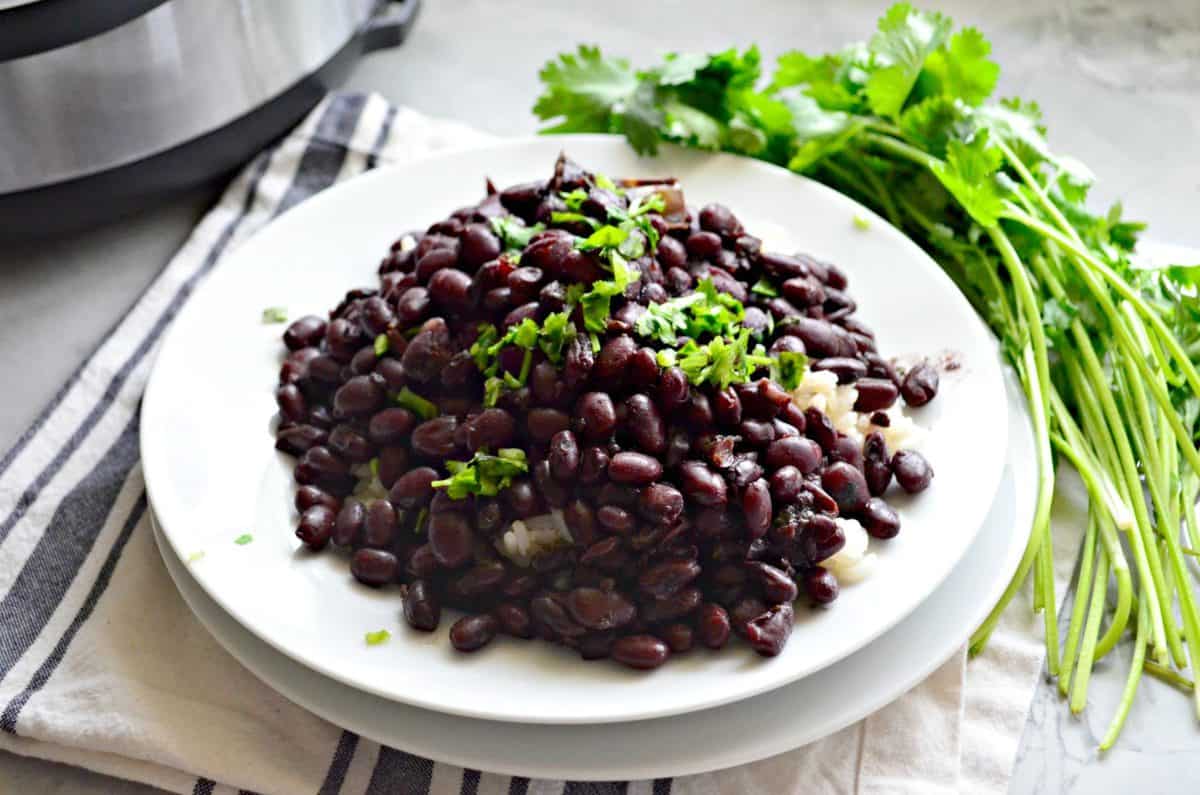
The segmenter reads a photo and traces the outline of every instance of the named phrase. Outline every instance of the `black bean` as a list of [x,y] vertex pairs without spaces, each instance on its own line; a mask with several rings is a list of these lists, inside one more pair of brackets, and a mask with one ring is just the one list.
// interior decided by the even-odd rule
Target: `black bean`
[[460,237],[460,246],[458,258],[458,262],[466,271],[473,272],[485,263],[498,257],[501,252],[500,242],[487,223],[473,223],[466,225]]
[[315,505],[322,505],[336,512],[340,507],[342,501],[337,497],[327,493],[315,486],[305,485],[298,488],[294,503],[298,511],[302,513]]
[[360,375],[350,379],[335,392],[333,399],[334,412],[342,416],[359,416],[372,413],[383,405],[387,397],[383,384],[378,376]]
[[696,579],[701,573],[700,565],[694,561],[669,560],[654,565],[642,571],[638,577],[638,586],[642,593],[654,599],[664,599],[673,595]]
[[324,444],[328,441],[328,432],[312,425],[292,425],[292,426],[280,429],[277,433],[276,449],[294,455],[301,455],[310,448]]
[[574,409],[574,422],[575,430],[582,435],[585,440],[596,442],[604,441],[612,435],[616,427],[616,412],[611,398],[606,392],[590,392],[583,395],[577,402]]
[[764,656],[771,657],[778,655],[786,644],[794,625],[794,611],[790,602],[772,606],[764,613],[747,622],[744,632],[747,640],[755,651]]
[[804,573],[804,584],[806,592],[811,600],[818,604],[827,604],[832,602],[838,597],[839,587],[836,577],[826,569],[820,566],[815,566]]
[[803,491],[804,482],[802,473],[795,466],[787,465],[778,469],[770,475],[769,482],[773,503],[780,506],[795,504]]
[[467,615],[453,623],[448,636],[455,649],[461,652],[473,652],[488,644],[495,636],[499,628],[499,623],[496,618],[488,614]]
[[701,208],[698,218],[701,229],[715,233],[725,238],[738,238],[743,232],[742,225],[730,210],[722,204],[713,203]]
[[584,449],[581,457],[579,474],[580,482],[586,485],[598,484],[607,477],[607,469],[610,459],[608,453],[602,448],[598,446],[591,446]]
[[[666,236],[659,241],[656,253],[656,257],[664,269],[679,269],[686,276],[685,268],[687,264],[687,252],[683,244],[674,238]],[[684,289],[688,289],[692,286],[691,277],[687,275],[687,283],[679,286],[683,289],[676,289],[676,293],[681,293]]]
[[566,606],[572,618],[581,625],[589,629],[601,631],[623,627],[633,621],[637,612],[635,605],[626,597],[617,591],[606,591],[591,587],[577,587],[566,596]]
[[899,450],[892,456],[891,469],[899,485],[907,492],[911,494],[923,491],[928,487],[933,477],[933,470],[927,461],[920,453],[910,450]]
[[569,428],[571,423],[570,418],[565,412],[557,409],[537,408],[530,411],[526,418],[526,428],[531,439],[537,442],[548,443],[556,434]]
[[294,351],[304,348],[318,345],[325,336],[326,328],[326,322],[320,317],[313,315],[309,315],[292,322],[287,328],[283,336],[284,343],[290,350]]
[[560,230],[550,230],[535,238],[522,254],[521,260],[523,265],[537,267],[554,278],[562,274],[562,265],[573,250],[572,236]]
[[295,384],[285,384],[276,389],[276,401],[283,417],[293,422],[303,422],[307,416],[307,405],[303,394]]
[[698,433],[706,432],[714,427],[714,414],[709,399],[699,390],[691,389],[690,398],[685,411],[685,418],[692,430]]
[[432,587],[423,579],[416,579],[408,585],[403,597],[403,611],[405,618],[412,628],[423,631],[432,631],[436,629],[440,621],[441,609]]
[[581,456],[579,446],[574,433],[569,430],[563,430],[558,432],[551,438],[548,455],[549,462],[553,476],[557,479],[564,482],[570,482],[574,480],[579,470]]
[[[629,370],[627,374],[627,382],[630,387],[637,389],[650,389],[656,386],[659,379],[660,370],[655,352],[649,348],[643,347],[636,352],[629,363]],[[635,303],[630,306],[640,306]]]
[[391,485],[387,499],[398,507],[406,509],[416,509],[427,505],[433,494],[432,482],[439,479],[438,472],[430,466],[416,467],[401,476]]
[[715,419],[721,425],[727,428],[736,427],[742,420],[742,404],[737,392],[730,386],[715,392],[711,402]]
[[864,475],[859,469],[843,461],[836,461],[828,466],[822,474],[821,483],[824,490],[836,501],[842,515],[854,515],[864,509],[870,496]]
[[730,618],[726,610],[718,604],[708,603],[701,606],[697,621],[697,633],[702,643],[710,649],[721,649],[727,642],[731,632]]
[[923,362],[912,368],[905,376],[900,386],[900,391],[907,404],[914,407],[924,406],[936,396],[939,385],[939,377],[936,369],[929,364]]
[[741,421],[738,430],[739,434],[747,444],[757,448],[763,448],[775,440],[775,431],[773,422],[749,419]]
[[699,607],[703,597],[699,588],[689,586],[682,589],[670,596],[663,599],[644,601],[641,606],[640,617],[650,623],[654,623],[678,619],[693,612]]
[[847,435],[839,434],[829,455],[832,460],[845,462],[860,470],[864,469],[864,461],[862,444],[855,438]]
[[842,549],[845,543],[845,533],[833,518],[822,514],[813,514],[808,516],[802,533],[798,540],[798,548],[808,563],[815,564],[827,559]]
[[621,535],[627,535],[632,532],[636,524],[635,517],[627,510],[616,505],[603,505],[596,513],[597,521],[610,532]]
[[540,499],[529,478],[517,478],[502,495],[511,511],[515,514],[517,518],[524,519],[543,512],[543,507]]
[[610,384],[615,385],[623,381],[626,369],[638,349],[632,337],[622,334],[606,342],[597,355],[592,373],[593,380],[611,389]]
[[900,530],[900,518],[895,509],[882,499],[878,497],[872,497],[860,513],[859,520],[866,531],[874,538],[885,539],[893,538]]
[[355,552],[351,560],[351,573],[360,582],[367,585],[378,587],[394,581],[399,569],[399,561],[392,552],[376,549],[362,548]]
[[336,521],[336,515],[332,507],[322,504],[315,504],[305,510],[301,516],[297,530],[296,535],[306,546],[315,551],[324,548],[329,541]]
[[690,396],[688,379],[683,370],[677,367],[670,367],[662,370],[658,378],[656,396],[659,404],[666,412],[672,412],[685,404]]
[[872,431],[865,439],[863,451],[863,464],[864,472],[870,494],[874,496],[880,496],[885,492],[892,479],[892,470],[884,437],[878,431]]
[[752,561],[745,564],[760,585],[764,599],[769,604],[789,604],[795,600],[798,594],[798,589],[796,584],[788,574],[776,567],[760,561]]
[[660,412],[650,397],[644,394],[635,394],[626,399],[627,416],[624,426],[638,448],[653,455],[658,455],[664,452],[667,446],[667,433],[666,424]]
[[686,461],[679,466],[679,486],[686,498],[699,505],[710,507],[719,507],[726,504],[728,497],[726,484],[723,478],[701,461]]
[[816,278],[809,277],[794,277],[783,282],[782,289],[784,296],[796,306],[801,308],[823,305],[826,296],[824,287]]
[[443,269],[454,268],[457,264],[457,251],[453,248],[441,248],[429,252],[420,257],[417,261],[415,273],[418,283],[425,284],[437,272]]
[[499,623],[501,630],[512,637],[527,639],[533,636],[532,622],[527,610],[518,604],[510,602],[498,604],[494,610],[494,614]]
[[511,414],[503,409],[497,408],[488,408],[465,422],[465,440],[467,448],[472,452],[485,448],[493,451],[510,445],[515,437],[516,424]]
[[417,425],[411,435],[411,445],[414,452],[431,459],[442,461],[452,458],[458,448],[455,439],[458,422],[455,416],[440,416]]
[[721,250],[722,244],[720,236],[711,232],[703,231],[691,232],[686,241],[687,253],[696,258],[705,259],[713,257]]
[[808,276],[810,271],[806,263],[795,257],[771,252],[761,252],[759,257],[760,263],[769,274],[777,279],[785,279],[798,276]]
[[866,377],[860,377],[855,384],[858,395],[853,408],[858,412],[871,412],[883,410],[891,407],[895,402],[900,392],[894,383],[884,378]]
[[530,603],[530,611],[534,619],[557,635],[568,638],[581,636],[587,631],[575,622],[569,615],[565,606],[552,596],[548,595],[542,595],[534,598]]
[[673,653],[684,653],[690,650],[694,643],[695,630],[690,625],[680,622],[676,622],[667,625],[657,630],[658,635],[668,646]]
[[569,494],[565,486],[555,479],[552,473],[550,461],[545,458],[534,464],[531,474],[538,491],[547,505],[553,508],[564,508],[569,498]]
[[369,421],[367,431],[371,441],[380,444],[394,444],[407,438],[415,423],[415,417],[409,410],[399,407],[391,407],[382,410],[374,414]]
[[661,640],[651,635],[641,634],[618,638],[612,645],[610,654],[614,660],[630,667],[643,670],[657,668],[667,661],[670,655],[670,651],[667,645]]
[[828,452],[832,450],[837,440],[837,434],[828,416],[814,407],[810,407],[805,412],[805,419],[806,425],[805,432],[808,438],[816,442],[824,451]]
[[822,459],[822,451],[820,446],[810,439],[798,436],[790,436],[777,439],[769,444],[766,449],[766,463],[769,468],[776,469],[788,465],[794,466],[803,474],[807,474],[816,470]]
[[770,527],[772,516],[772,499],[769,486],[766,480],[760,478],[752,482],[743,490],[742,499],[742,509],[747,523],[748,537],[752,539],[759,538],[766,534]]
[[367,341],[363,335],[359,326],[343,318],[338,318],[328,324],[325,337],[326,347],[333,357],[344,363],[349,361],[352,357]]
[[684,497],[678,490],[669,484],[661,483],[654,483],[641,490],[638,500],[638,511],[641,516],[656,524],[672,524],[677,521],[684,511]]
[[364,546],[379,549],[390,549],[396,534],[397,526],[397,514],[392,505],[386,500],[374,500],[367,508],[362,542]]
[[456,568],[466,563],[471,559],[473,550],[473,534],[469,521],[462,514],[455,512],[431,513],[428,522],[428,535],[431,552],[439,564],[448,568]]
[[337,515],[332,536],[333,542],[339,546],[346,547],[355,545],[365,524],[366,510],[363,504],[355,499],[344,503]]
[[309,378],[310,362],[321,355],[319,349],[315,347],[304,347],[290,353],[281,366],[279,378],[280,383],[295,383]]
[[568,344],[564,355],[563,378],[569,390],[574,390],[580,387],[588,380],[595,363],[595,357],[591,347],[590,341],[586,335],[578,334]]

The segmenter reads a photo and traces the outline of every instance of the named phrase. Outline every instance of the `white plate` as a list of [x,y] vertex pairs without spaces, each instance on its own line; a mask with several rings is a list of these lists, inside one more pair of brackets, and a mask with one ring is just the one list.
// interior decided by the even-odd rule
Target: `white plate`
[[[368,692],[434,710],[487,719],[542,723],[590,723],[659,717],[736,701],[794,681],[852,653],[901,620],[940,584],[967,550],[987,512],[999,482],[1007,441],[1003,388],[995,344],[951,281],[914,243],[848,198],[777,168],[743,158],[670,150],[653,160],[638,159],[621,140],[601,135],[511,141],[370,173],[318,195],[280,218],[222,262],[183,309],[165,340],[146,392],[142,412],[142,453],[149,492],[172,548],[182,557],[203,549],[206,557],[192,570],[202,588],[247,629],[307,666]],[[451,651],[444,632],[423,636],[400,627],[397,590],[373,591],[352,582],[344,560],[334,553],[312,556],[302,551],[293,535],[291,460],[272,451],[273,390],[281,357],[280,326],[260,323],[264,306],[284,306],[292,317],[327,311],[349,287],[376,283],[375,266],[394,237],[481,197],[485,173],[503,185],[546,175],[561,148],[587,166],[615,175],[676,175],[694,205],[721,199],[766,238],[789,231],[797,247],[838,263],[848,272],[861,316],[877,330],[885,355],[957,352],[964,366],[945,378],[940,398],[915,415],[931,430],[924,449],[938,476],[922,498],[901,504],[904,529],[895,540],[874,545],[880,557],[876,573],[825,610],[801,609],[792,639],[781,656],[766,661],[739,645],[720,654],[693,654],[648,675],[607,663],[583,665],[567,650],[503,639],[481,654],[462,656]],[[396,641],[381,649],[366,649],[363,634],[381,628],[394,630]],[[249,531],[255,541],[239,547],[232,540]],[[867,231],[856,229],[855,215],[871,218]],[[487,688],[471,683],[486,674]]]
[[482,721],[426,711],[367,694],[320,675],[282,655],[244,629],[207,597],[155,528],[166,566],[192,610],[222,645],[259,678],[296,703],[333,722],[382,743],[451,764],[510,775],[573,780],[643,779],[693,774],[756,761],[822,738],[877,710],[914,686],[957,650],[999,597],[1019,562],[1032,519],[1036,488],[1036,466],[1031,428],[1019,388],[1009,386],[1011,443],[1003,479],[987,519],[967,556],[941,586],[906,619],[861,650],[834,665],[770,693],[722,707],[656,720],[589,726],[537,726]]

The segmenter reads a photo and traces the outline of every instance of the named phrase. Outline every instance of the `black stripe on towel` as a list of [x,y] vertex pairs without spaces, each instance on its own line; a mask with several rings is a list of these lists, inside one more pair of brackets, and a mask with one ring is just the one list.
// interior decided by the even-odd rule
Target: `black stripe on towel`
[[428,795],[432,779],[434,762],[393,748],[382,746],[367,789],[367,795]]
[[567,781],[563,791],[563,795],[623,795],[627,792],[628,782],[589,782]]
[[214,781],[204,778],[199,778],[196,783],[193,789],[193,795],[212,795],[215,785]]
[[529,779],[524,777],[513,777],[509,785],[508,795],[525,795],[528,791],[530,783]]
[[360,93],[342,93],[334,96],[318,124],[313,136],[301,159],[296,177],[275,211],[276,215],[281,214],[297,204],[330,186],[335,182],[345,161],[349,143],[359,122],[360,117],[368,97]]
[[661,778],[654,780],[652,787],[652,795],[670,795],[672,789],[673,779],[669,778]]
[[477,795],[481,775],[480,771],[471,769],[465,769],[463,775],[460,795]]
[[344,730],[341,735],[325,778],[319,790],[317,795],[338,795],[341,789],[350,766],[354,757],[359,739],[358,735]]
[[26,687],[9,702],[0,718],[0,730],[15,735],[17,722],[21,710],[31,697],[47,683],[62,660],[77,633],[90,617],[100,599],[104,594],[123,551],[134,529],[145,514],[147,502],[144,490],[138,498],[83,604],[69,626],[47,658],[37,670]]

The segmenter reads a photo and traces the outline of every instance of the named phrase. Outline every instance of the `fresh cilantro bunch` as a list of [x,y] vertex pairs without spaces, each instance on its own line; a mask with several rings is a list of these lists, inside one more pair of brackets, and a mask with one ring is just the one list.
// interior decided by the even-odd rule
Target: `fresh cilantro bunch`
[[[545,89],[533,108],[551,132],[621,133],[640,153],[653,154],[662,142],[748,155],[812,176],[870,206],[919,243],[939,262],[994,330],[1025,389],[1038,443],[1038,497],[1030,539],[1016,575],[996,608],[973,637],[972,650],[981,650],[1004,608],[1032,573],[1035,607],[1044,613],[1049,668],[1076,712],[1084,707],[1091,668],[1136,626],[1134,672],[1102,747],[1110,747],[1122,727],[1142,669],[1190,688],[1200,715],[1200,690],[1181,672],[1200,668],[1200,612],[1194,571],[1183,558],[1200,550],[1194,507],[1200,487],[1200,265],[1144,271],[1130,262],[1141,224],[1123,219],[1120,205],[1097,213],[1086,202],[1093,176],[1083,163],[1052,151],[1037,104],[1021,99],[992,99],[1000,69],[982,32],[955,27],[948,17],[898,2],[884,14],[870,38],[824,55],[789,51],[767,70],[757,49],[670,54],[641,70],[586,45],[547,63],[540,74]],[[1089,524],[1065,638],[1058,637],[1050,519],[1056,459],[1076,467],[1091,496]],[[664,305],[647,313],[638,331],[663,342],[690,329],[692,304]],[[678,353],[698,373],[724,371],[713,351]],[[770,296],[772,284],[752,288]],[[1102,634],[1101,615],[1112,615]],[[777,362],[776,371],[799,364]]]

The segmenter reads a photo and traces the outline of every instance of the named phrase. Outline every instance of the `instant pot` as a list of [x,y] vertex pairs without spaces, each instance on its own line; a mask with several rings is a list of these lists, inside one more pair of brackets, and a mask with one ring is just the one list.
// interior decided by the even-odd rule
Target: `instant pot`
[[207,182],[232,170],[291,127],[340,81],[360,54],[402,42],[415,18],[420,0],[0,0],[0,239],[27,238],[75,229],[135,211],[170,193]]

